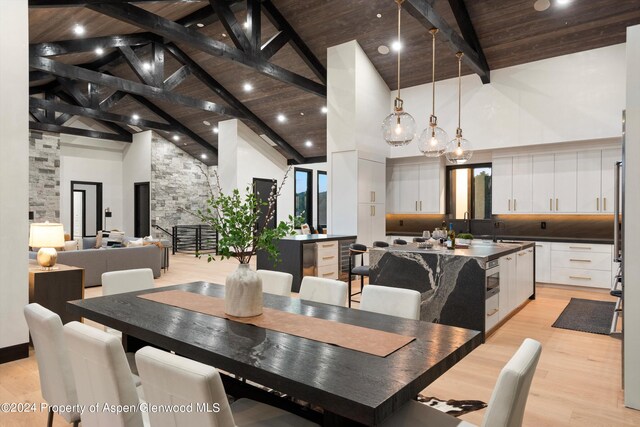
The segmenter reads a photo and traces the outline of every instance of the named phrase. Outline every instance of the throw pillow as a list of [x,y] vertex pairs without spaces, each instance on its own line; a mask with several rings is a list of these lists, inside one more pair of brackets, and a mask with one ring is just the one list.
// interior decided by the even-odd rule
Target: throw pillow
[[95,248],[101,248],[102,246],[102,234],[103,232],[101,230],[97,232],[96,237]]
[[127,247],[139,247],[143,246],[144,242],[142,238],[138,239],[129,241]]
[[78,242],[74,240],[69,240],[71,241],[66,241],[64,247],[64,251],[73,251],[78,250]]

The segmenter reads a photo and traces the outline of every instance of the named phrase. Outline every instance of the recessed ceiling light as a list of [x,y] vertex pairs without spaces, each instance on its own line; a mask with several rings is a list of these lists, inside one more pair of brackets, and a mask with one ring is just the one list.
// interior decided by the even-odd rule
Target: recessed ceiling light
[[243,88],[245,92],[249,92],[253,90],[253,86],[249,83],[244,83]]
[[73,28],[73,32],[77,35],[82,35],[85,33],[85,29],[82,25],[76,24]]
[[151,68],[151,64],[148,62],[144,62],[143,64],[143,68],[146,70],[150,70]]
[[286,120],[286,116],[283,114],[278,114],[277,119],[279,122],[284,123]]
[[205,25],[202,23],[197,23],[196,26],[200,28],[204,27]]
[[102,55],[104,53],[104,49],[99,47],[95,49],[95,53],[98,55]]
[[139,120],[140,116],[139,118],[139,115],[134,113],[132,116],[132,119],[135,121]]
[[565,6],[569,4],[573,0],[556,0],[556,4],[559,6]]
[[328,110],[326,106],[324,106],[321,108],[321,112],[324,114],[326,114]]
[[308,140],[305,142],[305,146],[308,147],[314,146],[313,145],[312,141]]
[[533,5],[535,10],[541,12],[547,10],[550,6],[550,0],[536,0]]
[[184,141],[183,146],[187,146],[187,143],[185,142]]
[[402,44],[401,42],[396,40],[392,44],[392,49],[397,52],[398,50],[399,52],[402,48]]
[[379,12],[376,16],[377,18],[381,18],[382,16],[381,12],[380,14]]
[[202,155],[201,153],[201,158],[203,159],[207,159],[207,155],[203,153]]
[[303,116],[306,114],[304,112],[300,112],[300,115]]
[[211,124],[209,121],[205,120],[204,119],[202,123],[207,126],[210,126]]
[[174,141],[179,141],[180,139],[181,138],[177,135],[175,135],[172,137]]
[[227,34],[226,33],[222,33],[221,35],[223,38],[227,37]]
[[390,51],[389,47],[385,45],[380,45],[377,50],[378,50],[379,53],[385,55],[389,53]]
[[216,135],[219,131],[218,127],[214,127],[213,130],[213,131]]
[[243,23],[243,27],[246,29],[249,28],[249,22],[247,21]]

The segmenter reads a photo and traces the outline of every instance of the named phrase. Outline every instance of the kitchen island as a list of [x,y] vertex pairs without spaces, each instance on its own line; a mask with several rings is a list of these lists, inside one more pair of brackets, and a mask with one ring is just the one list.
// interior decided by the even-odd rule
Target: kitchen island
[[421,320],[488,332],[511,314],[528,299],[535,297],[534,242],[513,242],[497,243],[486,241],[474,242],[468,248],[452,250],[440,247],[423,249],[414,244],[370,249],[370,284],[405,288],[417,290],[422,294]]

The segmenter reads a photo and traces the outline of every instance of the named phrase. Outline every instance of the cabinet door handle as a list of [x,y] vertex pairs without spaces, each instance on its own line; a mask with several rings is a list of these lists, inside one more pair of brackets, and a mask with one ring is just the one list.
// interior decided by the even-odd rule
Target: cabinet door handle
[[418,201],[416,201],[415,204],[415,210],[418,211]]
[[603,200],[603,211],[606,211],[607,210],[606,197],[604,197]]
[[327,260],[335,258],[335,256],[326,256],[322,257],[323,260]]
[[508,199],[508,210],[511,211],[511,199]]
[[375,202],[375,192],[373,191],[371,191],[371,195],[370,196],[371,202]]
[[509,261],[513,259],[510,257],[506,257],[506,261],[507,260]]
[[333,247],[335,245],[332,243],[328,243],[330,244],[323,244],[322,247],[325,248]]
[[586,259],[571,259],[568,261],[575,262],[584,262],[589,263],[593,261]]
[[576,276],[570,275],[569,278],[573,279],[590,280],[591,280],[591,277],[580,276]]
[[549,210],[552,211],[553,211],[553,203],[552,198],[549,199],[550,205],[548,206],[550,206]]
[[422,211],[422,201],[419,202],[420,211]]
[[373,215],[371,216],[376,216],[376,206],[374,205],[372,206],[373,210]]
[[539,247],[543,247],[543,245],[541,244],[537,244],[534,246]]
[[593,248],[586,246],[569,246],[570,249],[583,249],[590,250]]
[[513,203],[514,211],[517,211],[517,207],[516,206],[517,200],[515,199],[513,199]]
[[491,312],[487,313],[487,317],[490,317],[496,314],[497,312],[498,314],[499,309],[493,309]]
[[599,198],[596,198],[596,210],[599,211],[600,211],[599,200]]
[[530,249],[526,251],[529,253],[532,253],[533,251],[534,250]]
[[524,256],[526,254],[522,253],[519,253],[516,255],[520,256]]
[[323,273],[322,276],[324,277],[333,276],[334,274],[334,272],[330,272],[328,273]]
[[559,200],[560,199],[556,198],[556,211],[560,210],[559,209]]

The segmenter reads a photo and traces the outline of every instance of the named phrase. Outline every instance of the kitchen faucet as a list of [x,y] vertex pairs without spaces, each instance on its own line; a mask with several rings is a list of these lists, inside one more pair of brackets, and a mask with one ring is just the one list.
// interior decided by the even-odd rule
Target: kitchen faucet
[[501,228],[506,228],[506,226],[504,222],[502,221],[494,221],[493,226],[494,224],[493,231],[493,242],[497,242],[497,230],[499,230]]
[[464,214],[463,219],[466,225],[466,233],[470,234],[471,233],[470,228],[470,218],[469,213],[467,210]]

